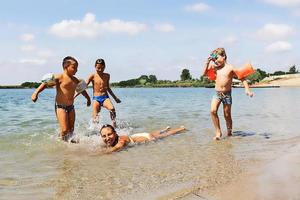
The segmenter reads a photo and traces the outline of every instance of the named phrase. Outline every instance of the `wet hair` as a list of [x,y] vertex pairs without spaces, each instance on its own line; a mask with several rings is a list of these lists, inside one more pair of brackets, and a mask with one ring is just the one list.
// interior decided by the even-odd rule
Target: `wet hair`
[[95,67],[97,64],[102,64],[105,68],[105,63],[104,59],[100,58],[101,59],[97,59],[95,63]]
[[227,60],[227,56],[224,48],[218,48],[214,50],[211,52],[222,56],[226,58],[224,59]]
[[78,66],[78,62],[74,57],[70,56],[68,56],[64,58],[62,64],[63,68],[69,67],[68,66],[72,63],[69,61],[74,61]]
[[112,125],[108,124],[106,124],[102,126],[99,132],[101,136],[102,129],[106,128],[110,128],[114,133],[116,133],[115,129]]

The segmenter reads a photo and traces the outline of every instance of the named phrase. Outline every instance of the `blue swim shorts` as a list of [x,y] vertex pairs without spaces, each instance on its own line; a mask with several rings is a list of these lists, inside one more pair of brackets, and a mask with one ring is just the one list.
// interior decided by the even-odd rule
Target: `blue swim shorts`
[[107,95],[103,95],[101,96],[93,96],[93,100],[95,100],[100,103],[101,106],[103,106],[104,101],[110,97]]
[[213,97],[213,99],[216,99],[220,101],[224,104],[230,105],[232,104],[232,100],[231,91],[225,92],[219,92],[217,90]]

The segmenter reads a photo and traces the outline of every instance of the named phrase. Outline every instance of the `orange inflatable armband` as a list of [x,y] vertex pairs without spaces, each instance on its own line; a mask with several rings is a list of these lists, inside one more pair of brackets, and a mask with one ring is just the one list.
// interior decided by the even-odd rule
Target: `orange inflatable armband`
[[249,63],[247,63],[247,64],[242,67],[242,68],[234,70],[234,72],[238,79],[242,79],[256,72],[255,69],[253,69],[252,65]]
[[214,69],[213,68],[209,68],[206,73],[207,76],[209,80],[214,80],[212,81],[216,80],[216,74]]

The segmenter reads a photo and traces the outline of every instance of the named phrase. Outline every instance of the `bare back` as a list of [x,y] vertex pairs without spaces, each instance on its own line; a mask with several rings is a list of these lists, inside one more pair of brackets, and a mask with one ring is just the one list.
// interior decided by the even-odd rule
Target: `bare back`
[[60,75],[56,75],[55,79],[56,83],[56,92],[57,90],[56,99],[56,103],[62,105],[67,105],[65,106],[71,105],[74,103],[74,99],[75,91],[76,87],[79,82],[77,78],[75,77],[70,77],[64,74],[58,74]]
[[96,74],[91,75],[90,80],[92,82],[93,86],[93,95],[96,96],[106,95],[109,87],[109,83],[110,75],[106,73],[104,73],[100,75],[98,73],[94,73]]
[[234,69],[232,65],[225,64],[224,67],[221,68],[216,70],[217,75],[216,78],[215,83],[215,87],[216,91],[222,92],[226,92],[231,90],[232,84],[233,74],[234,76],[233,69]]

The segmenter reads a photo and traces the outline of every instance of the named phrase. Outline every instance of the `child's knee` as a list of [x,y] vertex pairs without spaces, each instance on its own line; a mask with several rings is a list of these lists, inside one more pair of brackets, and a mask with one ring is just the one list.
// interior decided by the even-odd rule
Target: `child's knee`
[[212,115],[216,116],[217,114],[217,110],[212,110],[210,111],[211,115]]
[[228,119],[232,118],[231,117],[231,114],[229,113],[224,113],[224,117]]

